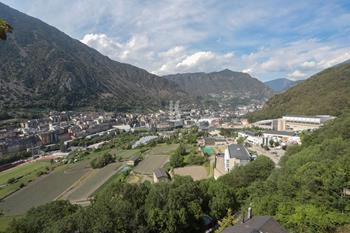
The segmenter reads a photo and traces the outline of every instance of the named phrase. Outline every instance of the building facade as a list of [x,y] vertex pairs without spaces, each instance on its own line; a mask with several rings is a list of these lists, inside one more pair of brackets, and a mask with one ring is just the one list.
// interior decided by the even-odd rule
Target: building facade
[[238,144],[231,144],[225,149],[224,158],[224,166],[225,172],[228,172],[238,166],[244,165],[248,163],[251,160],[250,155],[246,148],[242,145]]

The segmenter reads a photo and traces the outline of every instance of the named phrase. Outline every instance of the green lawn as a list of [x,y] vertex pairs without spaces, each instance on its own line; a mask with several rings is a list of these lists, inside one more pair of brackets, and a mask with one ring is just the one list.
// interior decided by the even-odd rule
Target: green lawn
[[121,171],[127,166],[123,165],[123,166],[118,169],[120,169],[117,173],[112,176],[103,184],[96,190],[95,191],[91,196],[95,196],[107,189],[109,186],[117,182],[124,181],[127,177],[127,175]]
[[132,149],[130,150],[123,150],[117,151],[115,152],[116,156],[120,156],[121,158],[126,159],[130,158],[135,155],[140,155],[141,153],[139,149]]
[[152,148],[147,152],[145,152],[149,155],[169,155],[173,152],[178,148],[179,144],[160,144]]
[[[26,185],[30,182],[34,180],[38,177],[38,172],[43,171],[47,171],[47,168],[50,167],[50,162],[46,161],[35,161],[37,162],[33,162],[21,165],[17,167],[4,171],[0,173],[0,185],[4,185],[0,188],[0,199],[2,199],[12,193],[20,189],[20,185],[22,184]],[[18,179],[15,183],[9,184],[7,183],[10,178]]]
[[12,220],[16,218],[16,219],[22,217],[20,216],[1,216],[0,219],[0,232],[6,232],[7,227],[8,227]]

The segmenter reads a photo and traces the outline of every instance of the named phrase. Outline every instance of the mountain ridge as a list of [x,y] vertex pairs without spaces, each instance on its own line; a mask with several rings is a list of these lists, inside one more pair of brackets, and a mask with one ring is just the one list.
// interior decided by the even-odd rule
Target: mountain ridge
[[1,109],[24,108],[35,108],[68,109],[91,106],[104,109],[111,109],[148,108],[164,105],[166,101],[173,99],[184,98],[188,95],[181,90],[176,84],[150,73],[143,69],[127,64],[114,61],[86,45],[38,19],[27,15],[0,3],[0,15],[14,27],[13,33],[8,36],[8,40],[0,44],[0,85],[0,105]]
[[224,70],[206,73],[205,72],[187,73],[183,73],[173,74],[162,76],[165,78],[176,83],[186,92],[193,96],[205,96],[209,94],[221,94],[225,92],[230,93],[234,93],[238,95],[241,93],[245,93],[253,96],[259,98],[269,98],[272,94],[272,90],[266,86],[261,82],[257,79],[252,77],[247,73],[232,71],[228,69],[224,69]]
[[277,93],[285,91],[294,86],[298,84],[303,82],[305,80],[298,80],[296,81],[285,78],[278,78],[280,79],[276,79],[264,82],[264,84],[268,86]]

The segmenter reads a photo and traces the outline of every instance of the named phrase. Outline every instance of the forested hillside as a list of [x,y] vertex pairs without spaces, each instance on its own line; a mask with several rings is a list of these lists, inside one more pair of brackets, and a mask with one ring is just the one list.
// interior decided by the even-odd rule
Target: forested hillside
[[291,114],[328,114],[337,116],[341,114],[343,110],[350,107],[350,63],[343,63],[323,71],[311,77],[300,84],[289,89],[285,92],[274,96],[267,102],[262,110],[249,115],[249,120],[254,121],[264,119],[281,117],[282,115]]
[[[345,113],[337,119],[311,134],[304,135],[302,146],[292,147],[282,159],[280,169],[275,169],[271,176],[265,182],[253,184],[245,190],[247,195],[245,199],[245,206],[251,204],[256,214],[267,215],[272,215],[288,229],[294,232],[314,233],[319,232],[336,232],[340,225],[350,224],[350,196],[343,196],[343,188],[350,189],[350,113]],[[350,227],[343,230],[338,232],[350,232]]]
[[303,145],[289,148],[287,153],[280,163],[281,167],[275,169],[271,160],[265,157],[261,157],[245,166],[235,169],[229,174],[216,181],[210,180],[195,182],[190,178],[178,177],[172,182],[153,185],[147,182],[139,185],[129,184],[122,182],[116,183],[96,198],[92,205],[86,208],[77,207],[65,202],[56,202],[33,209],[23,218],[12,223],[9,232],[17,233],[32,232],[82,232],[86,233],[94,232],[198,232],[202,226],[202,218],[206,213],[218,221],[226,216],[227,210],[240,211],[243,215],[248,206],[252,207],[255,215],[272,215],[291,232],[316,233],[349,232],[350,216],[350,196],[343,196],[343,188],[350,188],[350,113],[345,113],[333,122],[328,123],[324,128],[303,136]]

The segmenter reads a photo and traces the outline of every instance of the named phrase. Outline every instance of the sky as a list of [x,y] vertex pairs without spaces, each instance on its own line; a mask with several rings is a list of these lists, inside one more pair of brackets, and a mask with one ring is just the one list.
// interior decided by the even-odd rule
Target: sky
[[233,0],[45,0],[1,0],[3,3],[56,27],[70,36],[77,39],[114,60],[132,64],[159,75],[189,72],[209,72],[227,69],[246,72],[263,81],[281,78],[296,80],[304,79],[324,69],[344,61],[350,59],[350,0],[296,0],[292,1],[284,0],[245,1]]

